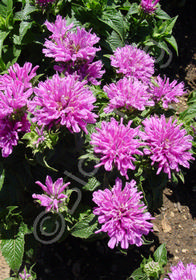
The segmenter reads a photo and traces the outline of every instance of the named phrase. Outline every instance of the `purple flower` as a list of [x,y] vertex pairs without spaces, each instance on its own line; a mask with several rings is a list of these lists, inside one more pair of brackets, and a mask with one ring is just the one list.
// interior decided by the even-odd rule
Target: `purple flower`
[[75,64],[75,62],[70,63],[68,64],[64,63],[60,63],[60,65],[56,65],[55,64],[54,69],[59,72],[63,72],[66,76],[74,74],[75,75],[76,75],[79,81],[86,80],[92,84],[95,85],[99,85],[102,83],[99,81],[97,81],[97,79],[101,79],[103,75],[105,72],[105,70],[101,70],[103,66],[102,62],[100,60],[98,61],[92,62],[92,58],[90,61],[86,62],[79,63]]
[[0,89],[1,91],[6,89],[9,86],[13,87],[13,81],[18,81],[18,85],[19,84],[24,87],[24,90],[31,88],[32,88],[31,80],[36,76],[36,70],[37,70],[39,66],[35,66],[32,70],[32,64],[28,62],[27,62],[22,66],[24,67],[20,67],[19,64],[16,63],[8,69],[8,74],[0,75]]
[[28,275],[25,268],[23,271],[23,275],[22,273],[19,273],[19,275],[22,280],[26,280],[30,277],[32,276],[29,274]]
[[154,13],[155,9],[156,11],[156,6],[159,1],[160,0],[141,0],[141,3],[140,4],[145,13],[151,14]]
[[139,128],[130,128],[132,121],[129,121],[127,126],[123,125],[123,118],[120,124],[112,117],[110,122],[103,121],[101,125],[101,129],[96,127],[97,133],[92,133],[91,137],[92,139],[91,144],[95,146],[94,148],[94,152],[100,155],[100,163],[94,167],[98,167],[104,165],[106,171],[111,171],[114,165],[116,166],[122,176],[124,176],[128,179],[127,171],[130,169],[134,170],[135,168],[134,163],[135,159],[134,155],[140,155],[144,154],[138,149],[142,144],[138,138],[139,132]]
[[26,114],[22,116],[20,120],[12,120],[8,118],[5,118],[1,119],[0,117],[0,147],[2,150],[2,155],[3,157],[7,157],[11,154],[13,150],[13,146],[16,146],[18,143],[19,137],[19,133],[23,133],[31,131],[30,130],[30,123],[27,118],[27,114]]
[[47,176],[45,182],[46,186],[41,183],[40,181],[36,181],[36,184],[38,184],[46,194],[38,195],[40,194],[34,194],[31,196],[35,199],[39,200],[41,205],[42,206],[46,207],[46,211],[50,211],[51,209],[58,212],[58,204],[62,203],[68,197],[64,194],[63,193],[64,189],[71,183],[69,182],[63,185],[63,178],[58,178],[53,184],[53,182],[50,176]]
[[[177,266],[171,266],[171,270],[172,272],[168,274],[170,280],[196,280],[196,265],[192,264],[194,263],[187,264],[185,267],[184,265],[181,260],[180,262],[179,260],[179,264],[178,262]],[[164,278],[164,280],[168,280],[168,278]]]
[[134,109],[141,110],[141,111],[145,110],[145,106],[153,106],[154,102],[149,98],[151,97],[147,90],[148,86],[136,79],[124,77],[124,78],[120,80],[116,83],[117,84],[113,83],[108,86],[104,86],[103,89],[107,94],[110,100],[110,101],[109,105],[105,108],[105,112],[110,112],[116,109],[120,108],[124,108],[131,111]]
[[163,172],[167,173],[169,178],[171,178],[171,170],[179,171],[179,164],[189,169],[189,160],[194,160],[190,151],[192,144],[192,136],[188,135],[185,129],[180,129],[183,124],[177,125],[177,120],[172,121],[172,117],[169,118],[168,122],[163,114],[160,118],[156,116],[144,120],[143,123],[145,132],[140,134],[147,145],[147,146],[144,150],[144,154],[149,155],[153,165],[155,162],[158,163],[157,175],[163,170]]
[[148,220],[153,219],[148,211],[146,213],[146,207],[143,202],[141,202],[142,197],[142,192],[138,192],[137,189],[135,180],[131,180],[130,182],[126,182],[125,186],[122,190],[122,181],[117,177],[115,184],[111,190],[108,189],[95,191],[93,194],[93,200],[99,207],[95,207],[93,213],[99,216],[98,220],[100,224],[103,224],[100,230],[96,231],[96,233],[103,232],[107,232],[110,238],[108,246],[112,249],[120,243],[122,249],[127,249],[130,245],[134,244],[137,246],[141,246],[143,243],[142,236],[143,234],[147,235],[152,230],[153,226]]
[[99,41],[99,37],[96,36],[96,34],[92,34],[88,32],[83,28],[77,27],[77,32],[73,32],[69,31],[73,26],[73,24],[66,26],[66,20],[61,17],[62,16],[57,16],[55,23],[49,23],[47,20],[45,24],[52,33],[50,37],[51,40],[48,40],[44,43],[45,49],[43,49],[43,53],[48,57],[52,57],[58,62],[83,61],[83,60],[87,61],[95,57],[96,52],[101,48],[92,47]]
[[116,68],[117,68],[117,73],[120,73],[128,77],[134,77],[141,81],[147,84],[154,73],[154,59],[148,54],[144,51],[134,46],[130,45],[127,45],[121,48],[117,48],[112,57],[111,55],[111,65]]
[[35,117],[32,120],[37,122],[39,126],[51,126],[54,124],[59,124],[68,128],[72,132],[78,133],[81,129],[88,133],[86,126],[89,123],[95,123],[96,114],[91,112],[94,108],[93,104],[96,100],[89,88],[85,86],[88,81],[83,81],[81,82],[77,80],[77,77],[70,75],[62,78],[57,74],[50,79],[48,79],[44,82],[40,82],[37,88],[34,89],[35,95],[34,99],[29,104],[30,111],[34,114]]
[[172,81],[174,82],[169,83],[169,78],[164,77],[164,79],[163,79],[159,76],[158,75],[156,79],[150,86],[150,92],[152,95],[153,99],[155,102],[159,102],[161,99],[163,106],[163,108],[168,108],[168,104],[172,102],[178,103],[179,101],[180,100],[176,97],[184,95],[186,92],[184,89],[184,85],[181,81],[178,85],[176,80]]
[[16,114],[18,113],[20,114],[27,105],[28,98],[32,95],[33,91],[31,88],[27,90],[25,90],[24,84],[16,80],[15,80],[11,82],[9,82],[7,87],[4,88],[4,90],[0,90],[0,118],[3,118],[12,114]]

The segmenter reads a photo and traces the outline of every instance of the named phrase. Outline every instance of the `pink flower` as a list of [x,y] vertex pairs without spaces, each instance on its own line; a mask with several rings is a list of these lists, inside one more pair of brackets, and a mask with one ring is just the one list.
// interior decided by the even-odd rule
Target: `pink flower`
[[145,13],[151,14],[154,13],[155,9],[156,11],[156,6],[159,1],[160,0],[141,0],[141,3],[140,4]]
[[46,207],[46,211],[50,211],[51,209],[58,212],[58,204],[64,202],[67,197],[65,194],[63,194],[64,189],[71,183],[69,182],[63,185],[63,178],[58,178],[53,184],[53,182],[50,176],[47,176],[45,182],[46,186],[41,183],[40,181],[36,181],[36,184],[38,184],[46,194],[38,195],[40,194],[34,194],[31,196],[35,199],[39,200],[41,205],[42,206]]
[[154,102],[150,99],[151,95],[147,92],[148,87],[144,84],[135,78],[136,79],[124,77],[124,78],[120,80],[116,83],[117,84],[113,83],[108,86],[104,86],[103,89],[107,94],[110,100],[110,101],[109,105],[105,108],[105,112],[110,112],[116,109],[120,108],[124,108],[131,111],[134,109],[141,110],[141,111],[145,110],[145,106],[153,106]]
[[184,89],[184,85],[181,81],[178,85],[176,80],[172,81],[174,82],[169,83],[169,78],[164,77],[164,79],[163,79],[159,76],[158,75],[156,79],[150,86],[150,92],[152,95],[153,99],[155,102],[159,102],[161,99],[163,106],[163,108],[168,108],[168,104],[173,102],[178,103],[179,101],[180,100],[176,97],[184,95],[186,92]]
[[96,114],[92,113],[92,111],[94,108],[93,104],[96,100],[89,88],[85,86],[88,81],[78,81],[76,77],[70,75],[62,78],[57,74],[50,79],[48,79],[44,82],[40,82],[38,86],[34,91],[35,93],[35,97],[29,105],[30,110],[35,116],[32,120],[37,122],[39,126],[51,126],[54,124],[59,124],[68,128],[71,132],[75,132],[77,133],[81,131],[81,129],[88,133],[86,127],[87,123],[95,123]]
[[108,189],[95,191],[93,194],[93,201],[99,206],[95,207],[93,213],[99,216],[98,220],[100,224],[103,224],[100,230],[96,231],[96,233],[103,232],[107,232],[110,238],[108,246],[112,249],[120,243],[122,249],[127,249],[130,245],[134,244],[137,246],[141,246],[143,243],[142,236],[143,234],[147,235],[152,230],[153,226],[148,220],[153,219],[148,211],[146,213],[146,207],[143,202],[141,202],[142,197],[142,192],[137,191],[136,183],[133,179],[129,182],[126,182],[125,186],[122,190],[122,181],[117,177],[115,184],[111,190]]
[[102,83],[96,79],[101,79],[103,75],[105,72],[105,70],[101,70],[103,66],[102,62],[100,60],[98,61],[93,62],[92,59],[90,61],[86,62],[79,63],[75,64],[75,62],[70,63],[68,64],[64,63],[60,63],[60,65],[56,65],[55,64],[54,69],[59,72],[63,72],[66,76],[74,74],[75,75],[76,75],[79,81],[86,80],[90,83],[94,85],[99,85]]
[[101,49],[92,46],[98,43],[99,39],[96,35],[86,31],[84,28],[77,27],[77,32],[69,31],[73,26],[73,24],[66,26],[66,20],[61,17],[62,16],[57,16],[55,23],[49,23],[47,20],[45,24],[52,33],[50,37],[51,40],[48,40],[44,43],[45,49],[43,49],[43,53],[48,57],[52,57],[58,62],[82,61],[84,60],[87,61],[95,57],[96,52]]
[[2,150],[2,157],[7,157],[11,154],[13,150],[13,146],[16,146],[18,143],[19,137],[19,133],[23,133],[31,131],[30,130],[30,123],[27,118],[27,114],[26,114],[22,116],[20,120],[12,120],[8,118],[6,118],[0,119],[0,147]]
[[141,81],[147,84],[154,73],[154,59],[148,54],[144,51],[134,46],[130,45],[127,45],[121,48],[117,48],[112,57],[111,55],[111,65],[116,68],[117,68],[117,73],[120,73],[128,77],[134,77]]
[[163,170],[163,172],[167,173],[169,178],[171,178],[171,170],[176,170],[174,171],[179,172],[179,165],[189,168],[190,166],[188,161],[194,160],[190,151],[192,144],[192,136],[188,135],[185,129],[180,129],[183,124],[177,125],[177,120],[172,121],[172,117],[169,118],[168,123],[165,117],[163,114],[160,118],[156,116],[145,119],[143,122],[145,132],[140,134],[147,145],[147,146],[144,150],[144,154],[149,155],[152,161],[152,165],[156,162],[158,165],[157,175]]
[[25,90],[32,88],[32,84],[31,81],[36,75],[36,70],[37,70],[39,66],[35,66],[32,70],[32,64],[28,62],[27,62],[22,66],[24,67],[20,67],[18,63],[16,63],[8,69],[8,74],[0,75],[0,89],[1,91],[6,89],[9,86],[13,87],[12,86],[14,81],[18,81],[18,85],[19,84],[24,87],[24,91]]
[[28,275],[25,268],[23,271],[23,275],[22,273],[19,273],[19,275],[22,280],[26,280],[32,276],[29,274]]
[[25,88],[24,84],[17,80],[13,80],[8,83],[8,85],[3,89],[5,90],[0,90],[0,118],[3,118],[12,114],[16,114],[25,110],[26,110],[27,102],[29,98],[32,94],[33,92],[32,88],[26,89]]
[[[196,265],[192,264],[194,263],[187,264],[185,267],[184,265],[181,260],[180,262],[179,260],[179,264],[178,262],[177,266],[171,266],[171,270],[172,272],[168,274],[170,280],[196,280]],[[164,278],[164,280],[168,280],[168,278]]]
[[106,171],[111,171],[114,165],[116,166],[122,176],[124,176],[128,179],[127,171],[130,169],[134,170],[135,168],[134,163],[135,159],[134,155],[141,155],[143,154],[138,148],[142,145],[138,138],[139,132],[139,128],[130,128],[132,121],[129,121],[127,126],[123,125],[123,118],[120,124],[112,117],[110,122],[103,121],[101,125],[101,129],[96,127],[97,133],[92,133],[91,137],[92,139],[91,143],[94,147],[94,152],[100,155],[100,163],[94,167],[98,167],[104,165]]

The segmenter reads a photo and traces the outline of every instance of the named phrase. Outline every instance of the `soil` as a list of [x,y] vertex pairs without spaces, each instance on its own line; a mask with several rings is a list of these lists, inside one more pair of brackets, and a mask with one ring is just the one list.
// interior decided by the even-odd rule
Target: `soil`
[[[180,184],[175,187],[167,186],[164,191],[163,196],[163,205],[155,215],[154,226],[154,232],[148,236],[148,240],[154,240],[153,244],[148,245],[128,251],[127,255],[124,255],[116,249],[110,250],[107,246],[107,240],[103,240],[91,242],[86,242],[75,238],[69,237],[64,243],[52,245],[45,245],[40,252],[35,268],[36,268],[39,280],[57,280],[62,279],[71,280],[112,279],[125,280],[141,262],[141,253],[147,258],[160,244],[165,243],[168,253],[168,263],[165,268],[166,273],[172,265],[176,265],[180,259],[186,264],[192,262],[196,265],[196,179],[195,175],[196,169],[196,164],[195,162],[185,176],[185,184]],[[184,6],[177,8],[176,2],[180,3],[184,1],[173,1],[166,2],[164,9],[172,16],[179,15],[177,22],[174,29],[174,35],[177,40],[179,48],[179,57],[173,53],[172,60],[169,66],[161,71],[172,79],[177,79],[180,81],[184,81],[187,89],[187,95],[194,90],[196,90],[196,27],[196,0],[187,0]],[[0,280],[7,278],[10,274],[9,268],[0,254]],[[186,107],[186,100],[187,96],[184,96],[178,105],[178,112],[183,111]]]

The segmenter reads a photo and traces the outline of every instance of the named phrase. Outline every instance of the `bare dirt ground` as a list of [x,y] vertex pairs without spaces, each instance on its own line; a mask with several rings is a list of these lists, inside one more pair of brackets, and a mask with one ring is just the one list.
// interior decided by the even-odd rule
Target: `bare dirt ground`
[[[39,280],[57,280],[61,279],[72,280],[104,279],[108,280],[113,279],[126,279],[137,266],[140,262],[140,255],[141,251],[135,250],[124,257],[119,256],[118,252],[110,252],[105,241],[95,242],[94,244],[84,243],[73,239],[66,241],[64,245],[49,246],[40,253],[37,271],[39,275]],[[158,213],[155,214],[156,219],[154,222],[154,233],[151,239],[155,239],[155,243],[149,246],[152,253],[160,243],[165,243],[168,253],[168,264],[165,268],[165,272],[169,269],[170,265],[176,265],[180,259],[186,264],[192,262],[196,264],[196,166],[195,162],[185,178],[185,183],[172,188],[168,186],[164,191],[163,198],[163,205]],[[179,56],[174,55],[171,64],[162,72],[172,79],[177,79],[185,82],[188,94],[196,88],[196,0],[187,0],[185,6],[176,9],[176,6],[172,5],[173,1],[170,2],[169,6],[165,7],[171,16],[179,15],[174,31],[179,47]],[[0,280],[6,279],[10,274],[9,268],[0,252]],[[178,105],[178,110],[183,111],[186,107],[186,95]],[[143,256],[149,249],[149,247],[142,249]],[[93,264],[90,262],[93,258]]]

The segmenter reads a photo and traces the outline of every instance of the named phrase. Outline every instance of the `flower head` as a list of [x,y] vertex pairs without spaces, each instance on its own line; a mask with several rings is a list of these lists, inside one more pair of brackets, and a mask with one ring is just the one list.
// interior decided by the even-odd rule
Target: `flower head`
[[145,132],[141,135],[147,146],[144,150],[145,154],[150,156],[151,161],[152,159],[152,164],[158,163],[158,168],[157,175],[163,170],[163,172],[167,173],[169,178],[171,178],[171,170],[179,171],[179,164],[189,169],[189,160],[194,159],[191,154],[190,150],[192,146],[192,136],[188,135],[185,129],[181,129],[182,123],[179,125],[177,125],[177,120],[172,121],[172,117],[169,118],[168,122],[163,114],[160,118],[156,116],[144,120],[143,123]]
[[169,83],[169,78],[164,77],[164,79],[163,79],[159,76],[158,75],[154,83],[151,84],[150,88],[150,92],[152,95],[152,97],[155,102],[159,102],[161,99],[163,106],[163,108],[168,108],[168,104],[172,102],[178,103],[179,101],[180,100],[176,97],[184,95],[186,92],[184,89],[184,85],[181,81],[178,85],[176,80],[172,81],[174,82]]
[[24,91],[30,88],[32,88],[31,80],[36,76],[36,70],[37,70],[39,66],[34,66],[36,67],[32,68],[32,64],[28,62],[26,62],[22,67],[17,63],[16,63],[8,69],[8,74],[0,75],[0,89],[1,91],[6,89],[9,86],[13,87],[13,82],[17,81],[18,83],[19,84],[24,87]]
[[95,207],[93,213],[99,216],[98,220],[100,224],[103,224],[100,230],[95,233],[102,232],[107,232],[110,238],[108,246],[112,249],[120,243],[120,244],[123,249],[127,249],[131,244],[135,244],[136,246],[140,246],[143,244],[142,239],[143,234],[147,235],[152,229],[153,225],[148,220],[152,219],[150,213],[146,212],[146,207],[142,201],[141,203],[142,196],[142,192],[137,191],[136,183],[133,179],[129,182],[126,182],[125,186],[122,190],[122,181],[117,177],[115,184],[111,190],[108,189],[95,191],[93,194],[93,200],[99,207]]
[[17,146],[19,138],[19,133],[23,133],[31,131],[30,130],[30,123],[27,118],[27,114],[26,114],[22,116],[20,120],[12,120],[8,118],[6,118],[0,119],[0,147],[2,150],[2,155],[3,157],[7,157],[11,154],[13,150],[13,146]]
[[97,133],[92,133],[91,137],[92,139],[91,143],[94,147],[94,152],[101,156],[100,162],[96,167],[104,165],[106,171],[111,171],[114,164],[120,172],[122,176],[126,176],[128,178],[127,172],[129,168],[133,170],[135,169],[134,163],[135,159],[134,155],[142,155],[142,152],[138,149],[142,145],[138,138],[139,132],[139,128],[130,128],[132,121],[129,121],[127,126],[123,125],[123,118],[120,124],[112,117],[110,122],[102,121],[101,129],[97,127]]
[[72,132],[78,133],[82,129],[87,133],[86,125],[89,123],[95,123],[96,114],[91,112],[94,108],[93,104],[96,100],[89,88],[85,86],[88,81],[78,81],[76,77],[72,75],[67,76],[62,78],[57,74],[50,79],[48,79],[44,82],[40,82],[37,88],[34,89],[35,95],[34,99],[30,102],[29,106],[30,110],[34,115],[33,121],[37,121],[38,125],[51,126],[51,125],[60,123],[60,125],[65,126]]
[[46,211],[55,210],[58,212],[58,204],[62,203],[68,197],[64,194],[63,193],[64,189],[71,183],[69,182],[63,185],[63,178],[58,178],[53,184],[53,182],[50,176],[47,176],[45,182],[46,186],[41,183],[40,181],[36,181],[36,185],[37,183],[42,189],[42,190],[46,193],[41,195],[37,194],[33,194],[32,197],[35,199],[39,200],[41,205],[42,206],[46,207]]
[[96,53],[99,49],[93,46],[100,40],[96,35],[86,31],[84,28],[77,27],[77,32],[69,31],[73,26],[73,24],[68,25],[65,19],[58,15],[56,19],[55,23],[49,23],[47,20],[45,24],[52,33],[50,37],[51,40],[48,40],[44,43],[45,49],[43,49],[43,53],[48,57],[52,57],[58,62],[82,61],[84,60],[87,61],[92,58],[94,58]]
[[[178,261],[180,262],[176,265],[178,266],[171,266],[171,270],[172,272],[168,274],[170,280],[196,280],[196,265],[195,265],[192,263],[190,263],[185,266],[182,262],[183,261]],[[168,280],[168,278],[164,278],[164,280]]]
[[60,63],[60,65],[56,65],[55,64],[54,69],[59,72],[63,72],[65,76],[71,75],[73,74],[77,77],[79,81],[86,80],[90,83],[94,85],[99,85],[102,83],[96,79],[101,79],[103,75],[105,72],[105,70],[102,70],[103,65],[101,61],[100,60],[93,62],[92,59],[87,62],[78,63],[76,64],[73,62],[68,64],[64,63]]
[[148,83],[151,77],[154,73],[154,59],[148,54],[144,51],[134,46],[131,45],[127,45],[121,48],[117,48],[112,57],[111,55],[111,65],[116,68],[117,68],[117,73],[120,73],[128,77],[134,77],[141,81],[145,83]]
[[132,110],[134,109],[143,111],[144,109],[145,111],[145,106],[154,106],[154,102],[149,98],[151,97],[147,90],[148,88],[147,86],[135,78],[135,79],[124,77],[124,78],[119,80],[116,84],[114,83],[113,83],[108,86],[104,86],[103,89],[107,94],[110,100],[110,101],[109,105],[105,108],[105,112],[110,112],[114,110],[115,109],[121,108],[125,108],[128,110]]
[[141,0],[141,3],[140,4],[145,13],[151,14],[154,13],[155,9],[156,11],[156,6],[159,1],[160,0]]

